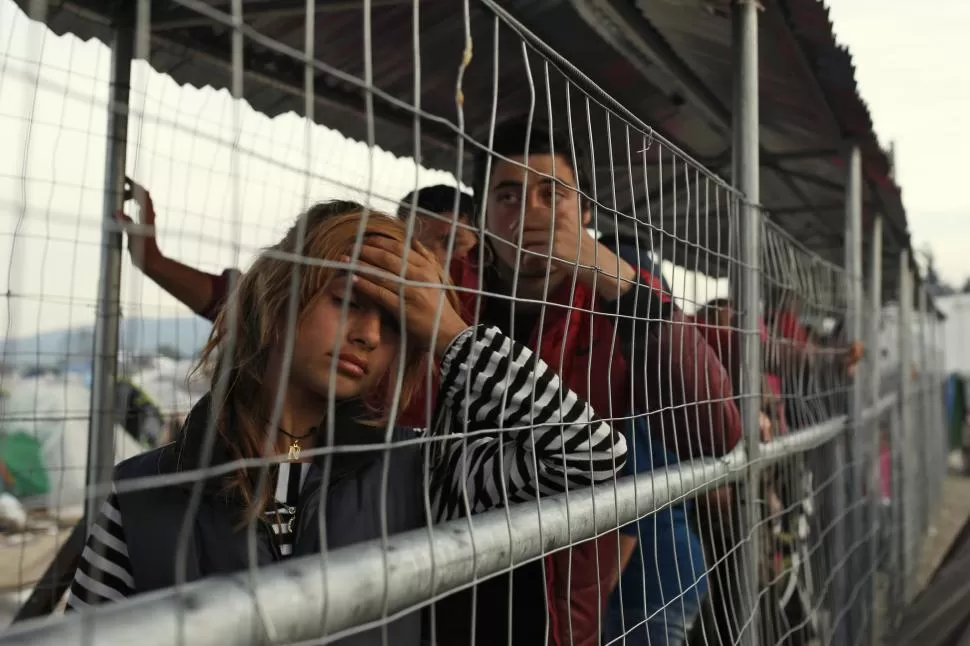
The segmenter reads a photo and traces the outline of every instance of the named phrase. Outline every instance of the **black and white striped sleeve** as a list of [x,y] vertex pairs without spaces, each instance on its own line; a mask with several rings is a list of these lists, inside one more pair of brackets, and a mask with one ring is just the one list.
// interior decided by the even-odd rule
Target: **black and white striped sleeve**
[[471,327],[456,338],[441,361],[441,379],[438,396],[439,404],[432,427],[434,438],[453,435],[455,439],[445,439],[435,447],[432,485],[438,521],[453,518],[499,506],[611,479],[624,463],[626,450],[625,437],[599,418],[585,401],[562,384],[558,375],[531,351],[490,326]]
[[123,599],[134,593],[134,586],[127,546],[116,496],[113,491],[104,504],[87,540],[69,592],[67,607],[72,610],[82,610],[91,606]]

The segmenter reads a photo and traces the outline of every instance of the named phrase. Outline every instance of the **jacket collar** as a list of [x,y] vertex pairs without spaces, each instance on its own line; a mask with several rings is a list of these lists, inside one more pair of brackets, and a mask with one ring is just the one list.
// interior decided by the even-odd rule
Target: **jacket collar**
[[[210,460],[203,460],[207,433],[214,408],[211,393],[207,393],[196,404],[189,413],[180,435],[176,441],[163,448],[160,458],[159,472],[168,473],[193,471],[225,465],[234,459],[225,435],[217,432],[212,444]],[[385,426],[364,423],[371,415],[365,404],[358,399],[337,402],[334,412],[334,429],[333,444],[337,446],[378,444],[384,442]],[[331,480],[338,479],[368,463],[380,455],[377,449],[333,454],[331,461]],[[225,473],[205,475],[204,491],[210,494],[224,492]],[[326,419],[317,427],[318,446],[327,441],[326,424]],[[253,467],[248,470],[254,483],[259,475],[260,467]],[[314,463],[322,466],[325,456],[317,456]],[[190,488],[196,483],[190,482],[181,486]]]

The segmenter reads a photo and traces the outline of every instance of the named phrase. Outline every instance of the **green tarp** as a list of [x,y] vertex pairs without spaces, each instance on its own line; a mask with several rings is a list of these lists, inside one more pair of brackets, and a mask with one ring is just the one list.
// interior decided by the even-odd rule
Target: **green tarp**
[[43,461],[41,445],[35,438],[25,432],[16,432],[8,433],[0,432],[0,460],[5,470],[2,488],[19,498],[45,494],[49,491],[49,481],[47,471]]

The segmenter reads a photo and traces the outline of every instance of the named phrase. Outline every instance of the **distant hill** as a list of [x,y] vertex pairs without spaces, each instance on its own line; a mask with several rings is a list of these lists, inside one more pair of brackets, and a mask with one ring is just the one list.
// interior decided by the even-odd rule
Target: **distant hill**
[[[207,339],[211,326],[209,322],[197,317],[179,317],[175,318],[135,318],[122,320],[120,345],[123,351],[140,355],[157,355],[159,348],[171,348],[184,357],[194,356],[201,349]],[[88,326],[41,333],[35,336],[12,339],[0,343],[3,362],[11,366],[55,366],[90,361],[93,348],[93,326]]]

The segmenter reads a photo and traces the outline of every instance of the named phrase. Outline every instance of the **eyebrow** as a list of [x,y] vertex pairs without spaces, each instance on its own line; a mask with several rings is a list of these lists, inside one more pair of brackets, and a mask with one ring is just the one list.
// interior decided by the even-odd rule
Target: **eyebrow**
[[[521,190],[523,186],[523,182],[518,180],[503,180],[494,186],[490,191],[495,192],[507,189],[516,189]],[[575,189],[575,188],[559,178],[552,178],[543,176],[536,182],[538,185],[553,184],[557,187],[568,189]]]

